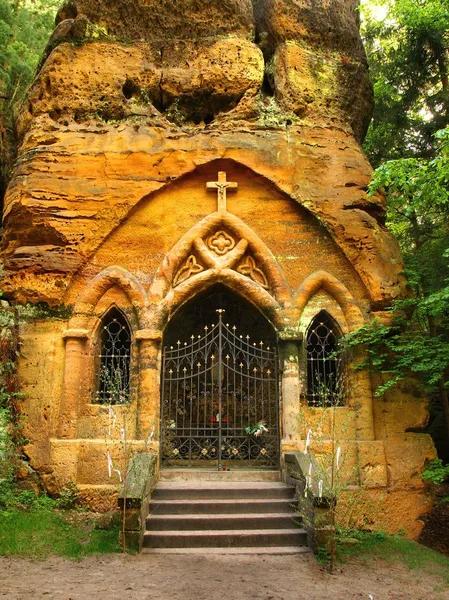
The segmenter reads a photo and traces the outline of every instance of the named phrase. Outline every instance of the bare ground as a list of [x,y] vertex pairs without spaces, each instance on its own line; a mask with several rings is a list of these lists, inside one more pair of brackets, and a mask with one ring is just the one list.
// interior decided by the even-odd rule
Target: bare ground
[[0,596],[12,600],[204,600],[369,600],[370,593],[374,600],[449,600],[449,589],[438,576],[417,570],[410,571],[400,564],[387,564],[383,560],[372,558],[367,561],[356,559],[339,566],[336,574],[330,575],[317,563],[312,555],[269,556],[205,555],[106,555],[90,557],[78,562],[57,558],[35,561],[24,559],[0,558]]

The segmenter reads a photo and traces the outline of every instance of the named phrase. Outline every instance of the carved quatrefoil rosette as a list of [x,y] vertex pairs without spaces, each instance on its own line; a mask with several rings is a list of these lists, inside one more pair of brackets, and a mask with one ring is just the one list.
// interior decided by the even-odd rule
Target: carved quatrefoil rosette
[[178,271],[175,276],[173,283],[174,287],[178,285],[190,278],[194,274],[204,271],[204,267],[197,262],[195,255],[190,255],[182,267]]
[[207,247],[218,255],[222,256],[234,249],[236,243],[232,236],[223,230],[219,230],[214,234],[207,239]]

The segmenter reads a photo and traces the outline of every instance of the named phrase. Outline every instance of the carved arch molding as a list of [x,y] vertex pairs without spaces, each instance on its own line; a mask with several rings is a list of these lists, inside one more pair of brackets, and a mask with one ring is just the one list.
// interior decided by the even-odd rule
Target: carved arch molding
[[[218,191],[218,210],[206,216],[184,234],[165,256],[156,273],[150,288],[146,290],[136,278],[120,266],[112,266],[97,274],[77,299],[74,316],[70,323],[70,329],[88,329],[86,314],[91,314],[100,298],[112,285],[116,285],[124,291],[137,314],[140,326],[158,329],[169,315],[186,300],[210,283],[222,282],[255,299],[254,303],[269,313],[271,318],[283,329],[286,323],[297,324],[309,298],[322,287],[340,304],[349,325],[363,324],[364,320],[356,301],[342,283],[329,273],[318,271],[306,278],[295,293],[293,293],[278,262],[264,242],[245,222],[226,210],[226,189],[237,189],[237,183],[226,181],[226,173],[219,172],[218,182],[208,182],[207,187]],[[288,312],[281,316],[283,309]]]
[[232,232],[225,225],[220,224],[212,231],[201,237],[197,237],[193,240],[187,256],[175,273],[171,284],[176,287],[198,274],[209,269],[231,269],[255,282],[268,292],[270,288],[269,280],[262,266],[258,262],[248,240],[243,237]]

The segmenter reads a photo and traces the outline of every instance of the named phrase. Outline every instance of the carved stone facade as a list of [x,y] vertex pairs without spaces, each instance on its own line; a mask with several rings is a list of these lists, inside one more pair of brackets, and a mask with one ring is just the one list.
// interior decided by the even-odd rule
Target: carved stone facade
[[[6,270],[4,285],[9,297],[20,302],[47,303],[50,316],[24,326],[21,366],[29,459],[50,490],[57,490],[70,479],[77,482],[87,503],[98,508],[110,507],[117,489],[108,472],[108,457],[119,463],[122,431],[106,435],[111,425],[109,407],[91,402],[98,382],[101,319],[114,307],[124,314],[131,333],[129,403],[114,410],[127,415],[125,432],[137,451],[148,442],[159,453],[161,348],[167,324],[187,303],[219,284],[254,305],[275,332],[282,361],[281,452],[304,449],[308,429],[318,432],[309,449],[319,456],[329,451],[329,420],[320,408],[308,406],[304,339],[314,318],[324,310],[343,334],[376,318],[385,319],[385,308],[406,290],[399,248],[384,226],[384,198],[366,196],[371,169],[359,145],[370,116],[371,90],[357,25],[356,1],[314,2],[255,0],[187,2],[181,19],[170,1],[101,2],[70,0],[60,12],[53,44],[19,117],[21,148],[5,202],[3,254]],[[372,395],[377,376],[351,370],[346,404],[338,409],[337,424],[358,483],[364,484],[367,498],[382,501],[376,524],[393,531],[401,527],[416,538],[429,503],[419,472],[435,453],[430,437],[410,432],[427,421],[427,404],[412,381],[380,398]],[[66,320],[52,316],[51,308],[68,307],[72,315]]]
[[255,258],[251,255],[251,245],[246,239],[242,238],[237,241],[233,236],[224,229],[218,229],[215,233],[211,234],[204,240],[199,237],[194,239],[191,250],[197,253],[191,253],[175,275],[172,286],[177,286],[196,274],[212,269],[216,271],[226,269],[232,269],[250,279],[265,289],[269,291],[269,283],[266,275],[257,265]]

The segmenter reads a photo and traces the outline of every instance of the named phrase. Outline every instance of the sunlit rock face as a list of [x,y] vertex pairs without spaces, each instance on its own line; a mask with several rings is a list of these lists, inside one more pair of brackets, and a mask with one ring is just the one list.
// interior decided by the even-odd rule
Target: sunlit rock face
[[[60,304],[71,276],[139,199],[203,163],[219,158],[232,149],[233,158],[259,170],[321,219],[368,286],[375,302],[381,304],[400,293],[401,268],[397,248],[382,226],[384,208],[380,197],[368,200],[364,192],[371,172],[359,146],[372,112],[372,91],[358,28],[357,2],[338,1],[270,0],[107,1],[69,0],[59,10],[56,27],[38,74],[18,117],[18,129],[22,143],[19,161],[6,198],[4,254],[12,283],[8,289],[19,299]],[[114,186],[106,185],[110,157],[114,155]],[[308,161],[322,167],[303,168]],[[117,158],[127,156],[126,164]]]
[[[133,374],[146,394],[136,399],[128,437],[139,438],[160,420],[160,356],[158,348],[165,326],[179,307],[218,283],[241,295],[267,317],[278,337],[292,335],[300,347],[310,321],[325,308],[346,333],[377,316],[406,291],[399,248],[384,226],[384,198],[365,194],[372,172],[360,146],[372,112],[372,89],[358,27],[357,1],[342,0],[68,0],[58,12],[56,28],[17,120],[20,148],[6,198],[2,247],[5,270],[2,287],[13,300],[48,305],[47,317],[25,327],[20,373],[24,384],[29,459],[53,493],[71,478],[80,485],[87,503],[105,509],[115,498],[104,462],[108,412],[91,402],[94,392],[99,319],[113,305],[128,314],[142,372]],[[346,437],[358,450],[360,475],[376,502],[389,489],[384,526],[393,530],[403,526],[415,538],[421,529],[416,517],[429,507],[417,474],[434,451],[430,438],[404,432],[421,427],[427,419],[426,402],[412,384],[390,399],[374,399],[369,373],[354,374]],[[298,395],[304,379],[294,361],[287,367],[283,401],[291,429],[281,451],[300,449],[305,425],[318,429],[319,418],[311,411],[299,415]],[[226,211],[217,211],[217,188],[206,188],[206,182],[216,182],[219,170],[238,186],[228,193]],[[405,465],[400,455],[413,456],[413,464]],[[217,241],[226,246],[214,254]],[[326,444],[313,451],[325,454]]]
[[[255,0],[254,7],[250,1],[126,2],[91,2],[87,0],[70,0],[58,13],[58,26],[49,47],[72,40],[71,48],[61,47],[53,51],[40,75],[41,82],[30,95],[31,113],[23,117],[25,127],[31,117],[48,112],[55,116],[70,115],[79,119],[96,112],[104,117],[121,118],[134,113],[136,100],[148,102],[170,119],[207,123],[237,107],[237,113],[248,119],[248,99],[266,95],[275,98],[281,110],[320,125],[352,127],[358,139],[363,137],[371,112],[372,94],[367,72],[365,55],[358,31],[356,2],[296,2],[280,0]],[[68,80],[64,72],[73,69],[73,78]],[[87,42],[96,45],[83,50],[79,47]],[[86,82],[82,72],[92,74]]]

